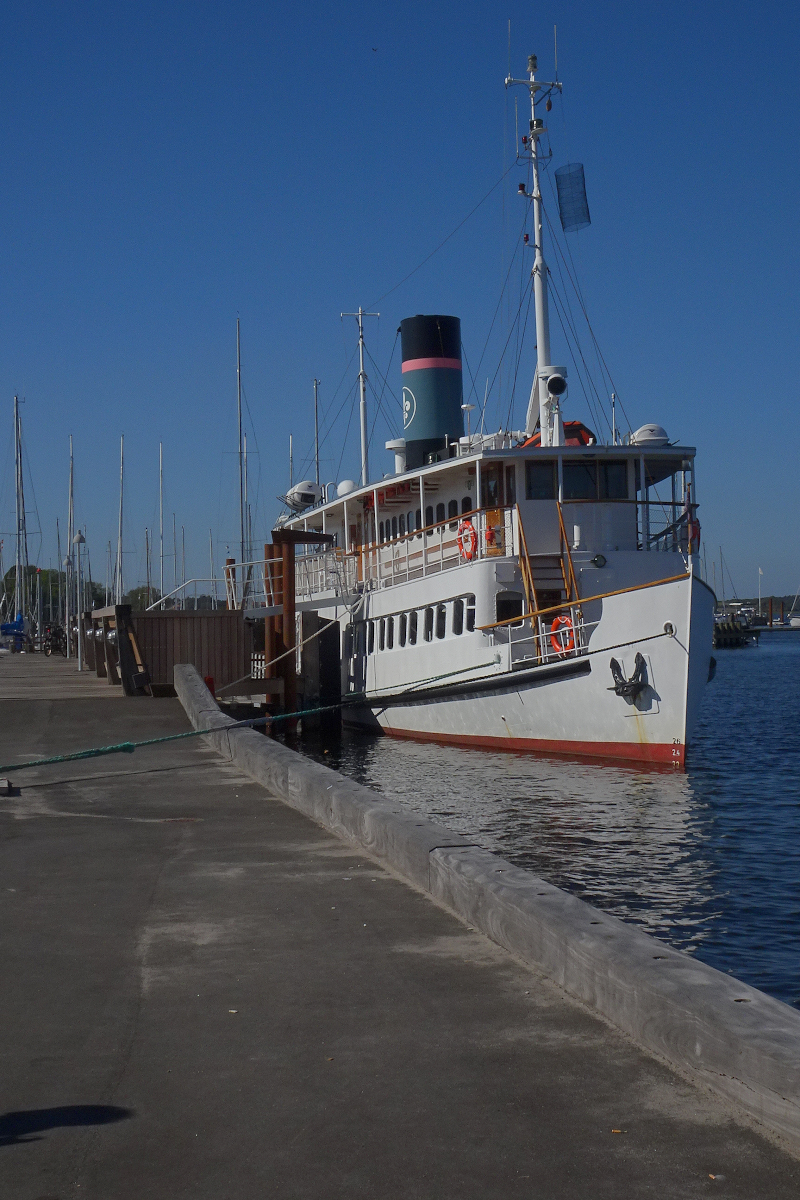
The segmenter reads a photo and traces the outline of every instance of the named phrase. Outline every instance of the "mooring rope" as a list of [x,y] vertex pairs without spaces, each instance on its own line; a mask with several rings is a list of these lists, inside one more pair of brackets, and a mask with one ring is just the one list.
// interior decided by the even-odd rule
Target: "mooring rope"
[[[195,730],[138,741],[127,741],[101,747],[17,763],[0,765],[0,772],[11,772],[42,766],[53,765],[119,753],[132,753],[138,748],[163,744],[221,732],[228,733],[239,728],[253,728],[282,721],[331,712],[347,707],[365,703],[372,704],[391,699],[398,694],[396,690],[384,697],[377,692],[352,692],[336,704],[242,720],[226,725]],[[493,665],[486,663],[477,667],[467,667],[415,681],[403,691],[402,695],[412,695],[416,689],[469,671]],[[589,650],[575,657],[580,658],[672,635],[665,632],[638,638],[618,645]],[[473,682],[479,682],[484,676]]]

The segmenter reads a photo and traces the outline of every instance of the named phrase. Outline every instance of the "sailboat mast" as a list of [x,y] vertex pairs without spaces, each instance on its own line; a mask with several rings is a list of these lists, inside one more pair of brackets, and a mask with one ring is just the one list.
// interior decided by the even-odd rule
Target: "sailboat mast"
[[124,472],[124,435],[121,435],[120,444],[120,482],[117,551],[114,581],[114,603],[118,605],[122,603],[123,589],[123,498]]
[[21,426],[18,396],[14,396],[15,465],[16,493],[16,541],[15,564],[15,618],[20,615],[27,617],[27,542],[25,518],[22,454]]
[[159,446],[159,531],[160,553],[160,576],[159,581],[160,597],[161,603],[160,607],[163,608],[164,583],[164,542],[163,537],[164,533],[163,526],[163,445],[160,441]]
[[314,389],[314,421],[315,469],[315,481],[318,486],[320,482],[319,459],[319,439],[318,416],[318,388],[320,381],[314,377],[313,383]]
[[236,332],[237,370],[237,402],[238,438],[239,492],[240,528],[240,563],[245,562],[245,517],[243,439],[242,408],[240,336],[240,320],[237,315]]
[[367,377],[364,362],[365,346],[363,328],[363,317],[368,316],[380,317],[380,313],[366,313],[360,306],[357,313],[342,313],[341,316],[352,316],[357,319],[359,331],[359,373],[360,407],[361,463],[361,486],[365,486],[369,481],[368,450],[367,410],[366,393]]
[[537,94],[542,91],[562,90],[559,82],[542,83],[535,78],[538,64],[535,54],[528,57],[528,79],[515,79],[510,76],[505,81],[506,86],[521,84],[529,89],[531,110],[528,139],[524,139],[528,145],[532,174],[532,191],[526,194],[524,184],[520,184],[520,191],[533,201],[535,258],[532,272],[536,322],[537,348],[537,365],[529,408],[529,416],[538,406],[542,447],[563,444],[563,429],[560,416],[558,398],[566,386],[560,372],[550,387],[551,368],[548,293],[548,271],[544,256],[543,235],[543,211],[539,170],[539,140],[546,132],[544,121],[536,116]]
[[67,553],[64,560],[65,574],[65,623],[67,650],[67,658],[72,658],[71,637],[71,625],[73,577],[72,562],[74,527],[74,478],[73,439],[70,433],[69,442],[69,489],[68,510]]

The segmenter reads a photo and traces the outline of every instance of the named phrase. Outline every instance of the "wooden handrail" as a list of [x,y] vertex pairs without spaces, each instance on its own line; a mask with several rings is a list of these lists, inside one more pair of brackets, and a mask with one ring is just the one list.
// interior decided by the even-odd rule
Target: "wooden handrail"
[[679,575],[611,591],[604,593],[571,601],[565,601],[557,605],[521,614],[503,621],[477,627],[475,631],[485,631],[502,627],[553,612],[562,611],[566,608],[585,605],[591,602],[657,586],[690,578],[690,573],[686,572]]
[[557,508],[561,534],[566,551],[567,560],[569,568],[569,590],[574,593],[575,600],[579,599],[579,594],[571,554],[569,543],[566,533],[560,500],[556,499]]

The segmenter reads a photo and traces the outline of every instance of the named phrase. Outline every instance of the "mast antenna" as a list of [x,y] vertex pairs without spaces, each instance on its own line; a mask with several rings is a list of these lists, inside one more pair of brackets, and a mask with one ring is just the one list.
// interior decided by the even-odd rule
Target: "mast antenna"
[[361,486],[365,486],[369,480],[366,389],[367,377],[364,365],[364,353],[365,347],[363,331],[363,318],[367,316],[381,317],[379,313],[366,313],[360,306],[357,313],[341,313],[341,317],[352,316],[358,320],[359,334],[359,351],[360,421],[361,445]]

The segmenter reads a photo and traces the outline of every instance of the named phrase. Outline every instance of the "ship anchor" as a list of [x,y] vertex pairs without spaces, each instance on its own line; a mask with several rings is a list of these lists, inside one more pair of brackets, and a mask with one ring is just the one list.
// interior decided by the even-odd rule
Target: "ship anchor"
[[614,681],[614,686],[607,689],[619,696],[635,700],[638,696],[647,686],[646,672],[647,668],[646,661],[641,653],[637,651],[635,659],[634,670],[630,679],[626,679],[619,663],[613,656],[609,663]]

